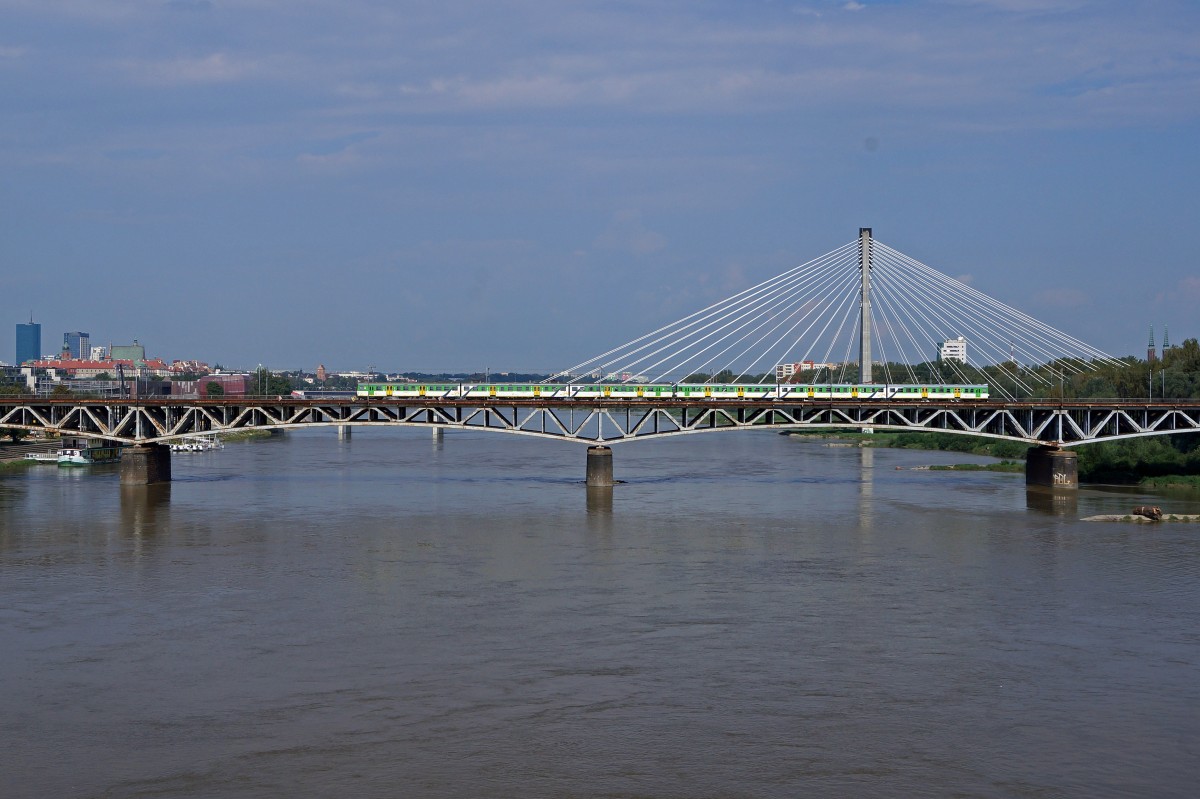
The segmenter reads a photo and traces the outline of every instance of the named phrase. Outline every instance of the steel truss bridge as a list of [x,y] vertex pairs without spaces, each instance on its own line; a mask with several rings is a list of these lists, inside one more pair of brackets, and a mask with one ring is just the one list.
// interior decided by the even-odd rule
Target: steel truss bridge
[[252,430],[291,430],[320,427],[416,427],[500,432],[597,445],[695,433],[755,429],[813,429],[854,428],[910,432],[941,432],[1004,439],[1044,446],[1071,447],[1092,442],[1200,431],[1200,400],[1166,401],[1126,400],[1050,401],[807,400],[647,399],[596,400],[562,399],[338,398],[332,399],[254,398],[172,399],[48,399],[11,397],[0,399],[0,427],[143,444],[165,443],[189,437]]

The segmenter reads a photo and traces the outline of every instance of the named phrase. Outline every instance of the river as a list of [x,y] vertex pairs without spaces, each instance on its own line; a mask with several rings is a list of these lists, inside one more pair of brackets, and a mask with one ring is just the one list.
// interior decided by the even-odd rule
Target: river
[[1195,796],[1200,767],[1200,525],[1083,523],[1078,518],[1149,503],[1200,514],[1198,500],[1085,489],[1070,498],[1028,495],[1020,475],[935,472],[895,468],[977,460],[961,454],[845,447],[764,432],[697,435],[614,446],[617,486],[609,492],[585,489],[582,447],[515,436],[451,431],[438,443],[425,432],[358,429],[344,442],[326,428],[230,445],[221,451],[174,456],[174,484],[122,490],[114,466],[80,470],[42,466],[0,480],[0,795],[18,797],[1016,797]]

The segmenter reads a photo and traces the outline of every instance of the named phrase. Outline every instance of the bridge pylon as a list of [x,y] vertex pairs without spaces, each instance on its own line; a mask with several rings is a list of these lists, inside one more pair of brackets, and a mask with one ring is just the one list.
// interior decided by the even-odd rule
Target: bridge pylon
[[859,266],[861,275],[860,292],[860,310],[859,383],[864,384],[872,384],[871,309],[871,250],[872,228],[860,228],[860,245]]

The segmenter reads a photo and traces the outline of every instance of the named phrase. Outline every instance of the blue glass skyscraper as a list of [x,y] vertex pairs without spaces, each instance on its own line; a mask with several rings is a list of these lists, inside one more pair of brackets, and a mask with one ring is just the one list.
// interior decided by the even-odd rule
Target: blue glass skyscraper
[[64,350],[68,352],[71,358],[82,360],[87,360],[90,356],[90,334],[85,332],[76,331],[64,333]]
[[16,364],[20,365],[26,361],[39,359],[41,355],[41,325],[32,321],[28,323],[17,323],[16,328]]

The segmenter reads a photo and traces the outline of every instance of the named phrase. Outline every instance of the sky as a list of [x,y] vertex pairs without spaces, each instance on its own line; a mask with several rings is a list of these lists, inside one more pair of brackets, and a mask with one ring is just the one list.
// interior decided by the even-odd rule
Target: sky
[[740,0],[413,2],[390,0],[0,0],[0,360],[14,360],[14,324],[32,318],[43,325],[43,351],[56,351],[65,330],[90,331],[94,344],[142,342],[152,357],[195,358],[234,367],[548,372],[569,366],[849,242],[866,225],[880,241],[1114,355],[1144,354],[1149,325],[1169,324],[1172,342],[1200,335],[1200,265],[1183,240],[1200,212],[1200,4],[1190,0]]

